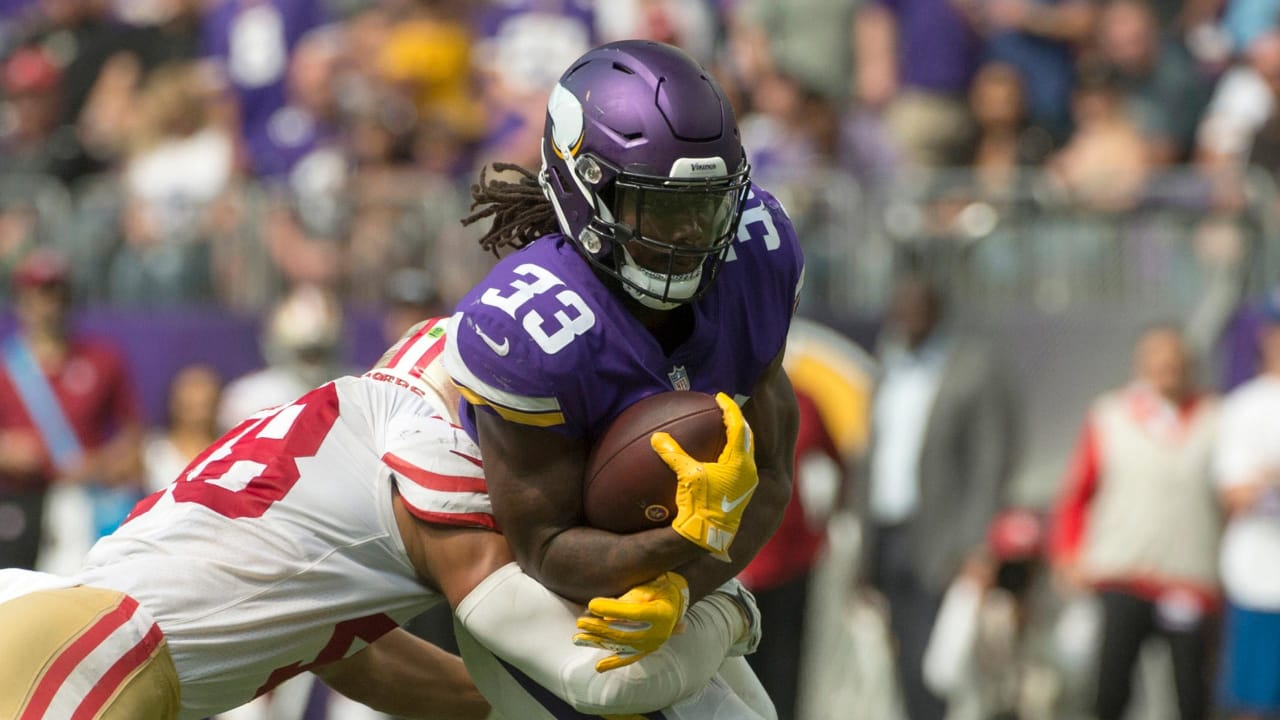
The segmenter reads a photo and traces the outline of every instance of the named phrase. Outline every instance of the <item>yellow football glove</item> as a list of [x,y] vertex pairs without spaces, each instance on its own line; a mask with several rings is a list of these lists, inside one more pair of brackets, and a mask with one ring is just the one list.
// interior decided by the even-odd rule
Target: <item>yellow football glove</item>
[[651,437],[651,446],[677,475],[678,482],[675,500],[678,510],[671,527],[679,534],[709,551],[720,560],[729,561],[728,550],[736,535],[745,509],[758,484],[757,470],[754,458],[752,432],[736,403],[723,393],[717,393],[716,400],[722,411],[726,434],[726,444],[717,462],[705,463],[690,457],[668,433],[656,432]]
[[687,581],[679,573],[667,572],[653,580],[631,589],[619,598],[594,598],[588,605],[589,612],[576,621],[580,632],[573,637],[574,645],[605,649],[616,653],[597,662],[595,669],[601,673],[634,663],[661,647],[677,628],[689,605],[689,593]]

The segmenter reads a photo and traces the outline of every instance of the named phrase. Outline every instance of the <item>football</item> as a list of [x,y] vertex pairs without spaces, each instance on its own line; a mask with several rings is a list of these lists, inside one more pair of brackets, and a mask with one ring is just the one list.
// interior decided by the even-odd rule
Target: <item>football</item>
[[726,440],[721,410],[711,395],[688,391],[668,391],[647,397],[635,403],[619,414],[595,445],[588,458],[584,491],[584,509],[588,525],[618,533],[629,533],[669,525],[676,512],[675,501],[676,476],[650,446],[650,436],[657,431],[667,431],[691,457],[704,461],[715,461],[723,450]]

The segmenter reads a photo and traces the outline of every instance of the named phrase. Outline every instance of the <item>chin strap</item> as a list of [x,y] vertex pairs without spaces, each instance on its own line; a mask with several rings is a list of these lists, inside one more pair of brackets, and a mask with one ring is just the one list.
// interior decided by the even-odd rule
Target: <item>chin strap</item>
[[[687,274],[671,276],[644,268],[633,259],[625,247],[619,247],[621,254],[619,273],[624,282],[622,284],[628,294],[643,305],[652,309],[663,310],[672,310],[692,298],[697,291],[702,278],[702,266]],[[673,301],[666,301],[659,299],[665,293],[666,297],[675,299]]]

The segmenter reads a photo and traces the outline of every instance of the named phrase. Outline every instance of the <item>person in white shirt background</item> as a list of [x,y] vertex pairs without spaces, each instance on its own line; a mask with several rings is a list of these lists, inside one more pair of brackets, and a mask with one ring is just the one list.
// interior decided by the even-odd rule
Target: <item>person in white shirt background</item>
[[1220,668],[1220,702],[1234,720],[1280,716],[1280,564],[1280,476],[1280,394],[1280,287],[1274,288],[1262,301],[1263,323],[1259,331],[1260,374],[1228,394],[1223,405],[1221,431],[1215,457],[1215,474],[1228,519],[1221,546],[1220,573],[1227,601]]
[[908,271],[896,282],[879,355],[883,366],[873,401],[870,451],[858,485],[857,509],[864,513],[864,536],[860,575],[887,601],[890,631],[898,647],[896,665],[906,713],[910,720],[942,720],[947,705],[925,685],[922,673],[923,654],[944,594],[967,560],[984,546],[989,525],[1005,502],[1005,490],[1017,461],[1020,437],[1016,396],[990,347],[947,320],[947,300],[933,278]]

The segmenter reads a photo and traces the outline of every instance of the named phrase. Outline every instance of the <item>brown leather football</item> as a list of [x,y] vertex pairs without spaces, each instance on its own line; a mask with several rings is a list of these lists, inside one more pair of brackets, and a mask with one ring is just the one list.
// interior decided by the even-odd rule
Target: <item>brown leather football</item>
[[711,395],[689,391],[668,391],[646,397],[624,410],[599,439],[588,458],[584,491],[584,508],[588,525],[618,533],[629,533],[669,525],[676,513],[675,502],[676,476],[650,446],[650,436],[657,431],[667,431],[691,457],[708,462],[717,461],[726,441],[722,412]]

